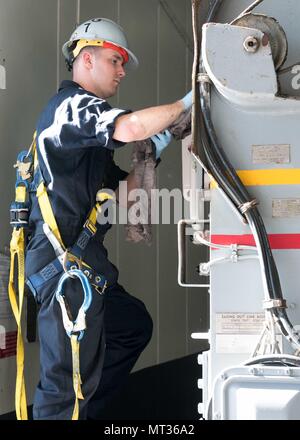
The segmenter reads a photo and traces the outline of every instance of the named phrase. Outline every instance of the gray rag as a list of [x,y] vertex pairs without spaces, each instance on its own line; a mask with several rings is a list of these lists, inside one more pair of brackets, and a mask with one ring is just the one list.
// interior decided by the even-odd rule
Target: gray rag
[[[138,207],[132,207],[131,209],[135,208],[136,213],[142,221],[137,224],[130,223],[130,208],[128,223],[125,227],[126,233],[126,240],[137,243],[143,241],[150,246],[152,239],[151,210],[151,190],[156,188],[156,155],[155,146],[150,138],[142,141],[136,141],[134,144],[132,158],[132,167],[133,165],[135,179],[137,183],[137,188],[142,188],[147,196],[147,201],[143,199],[138,201]],[[172,135],[177,140],[182,140],[191,133],[191,110],[182,113],[181,115],[168,129]]]

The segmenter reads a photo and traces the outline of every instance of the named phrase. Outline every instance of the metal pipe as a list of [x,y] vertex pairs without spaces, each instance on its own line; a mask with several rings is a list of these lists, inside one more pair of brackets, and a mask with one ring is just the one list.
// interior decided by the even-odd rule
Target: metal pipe
[[[211,284],[187,284],[185,281],[186,254],[185,249],[185,225],[191,225],[196,223],[194,220],[187,219],[183,219],[178,222],[177,232],[178,244],[178,284],[183,287],[193,287],[209,288]],[[201,223],[206,222],[207,224],[207,220],[204,220],[196,222]]]
[[197,120],[196,118],[199,113],[199,96],[197,79],[199,66],[199,54],[200,50],[199,45],[199,34],[198,11],[199,13],[200,0],[192,0],[192,22],[194,45],[194,55],[192,73],[192,90],[193,94],[192,99],[193,104],[192,107],[191,126],[192,138],[192,144],[191,148],[193,153],[197,152],[198,142],[198,137]]
[[250,5],[241,13],[229,24],[234,24],[232,23],[246,14],[250,12],[257,6],[263,2],[265,0],[256,0]]

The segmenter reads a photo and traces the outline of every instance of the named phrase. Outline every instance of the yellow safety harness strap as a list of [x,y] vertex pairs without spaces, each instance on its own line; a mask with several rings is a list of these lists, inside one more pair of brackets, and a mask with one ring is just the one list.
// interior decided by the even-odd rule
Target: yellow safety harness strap
[[50,228],[53,233],[64,249],[64,247],[63,242],[56,222],[51,205],[47,192],[47,190],[43,182],[41,182],[37,189],[37,196],[39,205],[42,215],[44,222],[49,225]]
[[[9,297],[12,309],[17,325],[17,350],[16,357],[17,371],[15,397],[16,416],[18,420],[28,420],[26,393],[24,375],[24,361],[25,357],[24,348],[24,344],[22,334],[22,314],[24,298],[25,284],[25,236],[23,227],[14,227],[10,244],[10,251],[11,257],[8,289]],[[22,204],[26,202],[27,194],[27,189],[26,184],[19,182],[15,191],[15,202]],[[26,166],[26,173],[22,174],[25,169],[23,163],[17,163],[16,167],[19,169],[20,176],[26,181],[28,173],[30,164]],[[35,135],[28,154],[35,148]],[[15,284],[15,268],[16,264],[18,269],[17,278],[17,287]]]
[[78,420],[79,416],[79,399],[84,400],[81,387],[82,383],[80,373],[80,343],[78,339],[77,335],[71,335],[70,339],[71,343],[72,351],[73,376],[73,384],[75,395],[75,404],[72,416],[72,420]]
[[[17,419],[20,420],[28,420],[26,394],[24,376],[24,345],[22,336],[21,321],[24,296],[25,276],[24,242],[24,232],[23,228],[18,229],[14,228],[10,245],[11,258],[10,265],[10,272],[8,289],[9,293],[9,297],[15,319],[18,327],[17,340],[17,373],[15,397],[15,403]],[[15,269],[15,262],[17,258],[18,270],[18,300],[14,283]]]
[[[38,200],[39,205],[44,222],[48,224],[51,230],[64,249],[63,241],[60,234],[54,214],[51,205],[47,191],[43,181],[39,185],[36,193]],[[36,145],[36,131],[34,134],[33,142],[31,146],[30,151],[33,155],[34,159],[34,170],[36,170],[38,163],[38,159]]]

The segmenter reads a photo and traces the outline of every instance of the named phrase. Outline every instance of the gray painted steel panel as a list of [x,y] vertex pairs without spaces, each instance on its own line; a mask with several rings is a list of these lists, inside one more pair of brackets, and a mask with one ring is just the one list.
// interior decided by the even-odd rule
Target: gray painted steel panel
[[[299,111],[294,113],[283,112],[271,114],[248,112],[226,102],[215,90],[212,99],[213,120],[220,143],[236,169],[243,170],[276,169],[285,169],[300,168],[300,149],[298,132],[299,118]],[[233,346],[232,352],[229,345],[223,354],[217,347],[217,314],[232,313],[262,313],[263,291],[258,261],[250,260],[236,263],[226,263],[213,266],[211,272],[211,325],[210,379],[213,379],[223,368],[234,365],[248,358],[258,339],[248,352],[243,353]],[[300,234],[300,215],[289,218],[272,218],[272,199],[300,198],[300,185],[285,185],[283,181],[282,185],[252,186],[248,187],[249,193],[260,202],[259,209],[265,222],[266,229],[269,234]],[[299,325],[300,319],[299,285],[300,279],[298,267],[300,254],[300,250],[273,250],[280,277],[284,296],[288,302],[288,316],[294,325]],[[249,227],[241,223],[230,207],[217,190],[213,190],[211,208],[211,234],[251,234]],[[300,13],[299,2],[289,1],[289,12],[285,15],[280,1],[266,1],[257,9],[279,19],[280,23],[287,27],[287,34],[291,36],[290,54],[289,61],[297,61],[295,40],[299,37],[295,28]],[[284,164],[254,164],[251,155],[253,145],[269,145],[272,144],[287,144],[291,146],[291,162]],[[223,21],[229,20],[229,9],[231,19],[246,6],[249,2],[231,2],[227,7],[227,16],[220,16]],[[211,250],[211,259],[226,255],[226,250]],[[291,347],[283,340],[283,348],[285,352],[292,353]],[[293,91],[293,95],[297,96],[297,91]]]
[[[284,14],[281,13],[282,7],[282,2],[279,0],[264,0],[262,4],[258,5],[253,11],[255,13],[262,13],[278,19],[280,25],[284,28],[288,41],[288,55],[285,63],[282,69],[295,63],[299,64],[299,42],[298,19],[297,10],[299,6],[297,0],[288,0],[284,8],[285,12]],[[247,0],[227,0],[220,8],[219,12],[216,17],[215,21],[223,23],[230,22],[242,12],[251,3]],[[287,94],[292,93],[299,96],[300,90],[296,91],[291,88],[291,82],[294,76],[291,72],[285,74],[280,76],[280,83],[282,88],[282,92]]]

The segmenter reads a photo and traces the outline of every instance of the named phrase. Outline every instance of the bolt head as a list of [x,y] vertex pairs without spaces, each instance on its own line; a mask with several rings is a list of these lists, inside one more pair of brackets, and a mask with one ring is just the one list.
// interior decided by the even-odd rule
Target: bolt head
[[252,36],[248,36],[245,40],[243,44],[245,50],[250,53],[255,53],[258,49],[260,44],[258,39],[257,38]]

